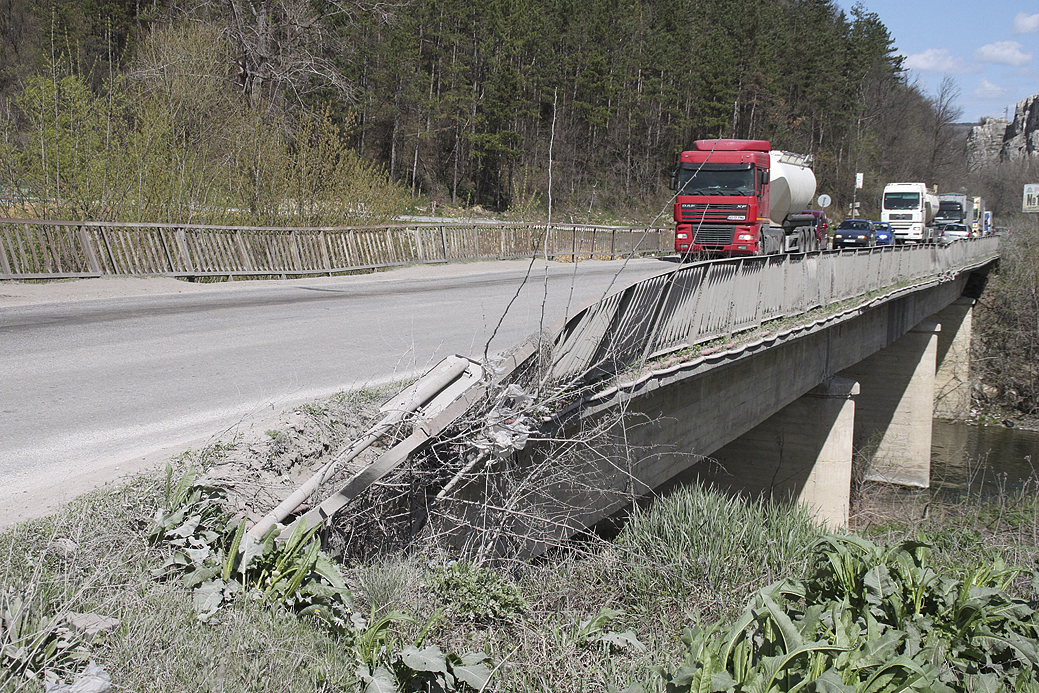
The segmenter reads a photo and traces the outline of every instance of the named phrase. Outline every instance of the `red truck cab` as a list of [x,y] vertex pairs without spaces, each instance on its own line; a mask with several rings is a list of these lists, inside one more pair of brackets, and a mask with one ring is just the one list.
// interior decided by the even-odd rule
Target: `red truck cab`
[[768,227],[769,198],[770,142],[763,140],[696,140],[694,150],[683,151],[672,179],[672,189],[677,192],[674,204],[674,217],[676,224],[675,251],[683,256],[699,253],[726,254],[757,254],[763,252],[764,238],[761,225]]

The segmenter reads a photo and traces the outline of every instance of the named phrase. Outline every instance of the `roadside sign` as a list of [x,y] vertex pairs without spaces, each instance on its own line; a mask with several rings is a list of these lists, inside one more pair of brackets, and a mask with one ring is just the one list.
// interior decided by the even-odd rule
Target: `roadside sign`
[[864,187],[864,174],[860,172],[861,173],[856,173],[855,186],[856,189],[860,189]]
[[1039,213],[1039,184],[1024,184],[1022,211],[1026,213]]
[[817,201],[818,207],[825,208],[829,207],[832,201],[830,195],[823,194],[818,197]]

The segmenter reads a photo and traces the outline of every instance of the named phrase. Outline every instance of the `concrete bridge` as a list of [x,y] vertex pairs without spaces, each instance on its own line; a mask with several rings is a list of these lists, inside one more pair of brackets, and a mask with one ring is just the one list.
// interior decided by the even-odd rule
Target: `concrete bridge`
[[[963,414],[969,406],[969,350],[972,307],[998,257],[1000,237],[988,237],[939,246],[905,246],[857,251],[743,258],[681,265],[606,297],[526,343],[495,368],[466,359],[444,364],[387,408],[393,426],[412,417],[409,435],[374,463],[358,470],[341,490],[302,517],[309,524],[323,521],[393,472],[407,467],[407,493],[378,502],[399,504],[395,512],[409,517],[409,526],[480,555],[536,555],[678,484],[699,479],[736,493],[796,499],[833,528],[847,524],[854,453],[872,449],[871,478],[919,487],[929,485],[932,416]],[[301,502],[295,496],[251,531],[261,533]]]
[[588,307],[559,330],[550,349],[535,339],[516,355],[510,383],[536,395],[541,407],[537,424],[520,414],[519,400],[502,392],[481,423],[502,433],[534,431],[523,451],[470,464],[464,479],[454,478],[452,493],[430,517],[433,532],[445,532],[485,553],[536,554],[677,485],[699,479],[734,493],[796,499],[832,528],[847,524],[854,453],[873,450],[869,478],[918,487],[929,486],[932,416],[963,415],[970,404],[969,357],[972,307],[998,257],[998,236],[941,246],[909,246],[870,251],[738,259],[684,266],[644,281]]

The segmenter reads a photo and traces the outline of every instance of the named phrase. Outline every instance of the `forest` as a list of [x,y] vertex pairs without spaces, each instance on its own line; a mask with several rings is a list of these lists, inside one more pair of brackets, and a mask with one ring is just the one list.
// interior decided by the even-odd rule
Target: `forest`
[[820,191],[834,197],[836,217],[852,202],[855,172],[866,173],[859,200],[873,200],[889,180],[921,180],[942,186],[959,185],[964,174],[963,127],[957,127],[956,86],[948,80],[931,96],[908,79],[889,29],[860,3],[848,15],[831,0],[389,0],[223,0],[195,4],[174,0],[0,0],[0,186],[21,214],[71,219],[274,224],[341,224],[392,217],[408,209],[480,208],[513,217],[579,221],[592,217],[667,223],[668,178],[680,151],[699,137],[741,137],[772,140],[773,147],[813,155]]

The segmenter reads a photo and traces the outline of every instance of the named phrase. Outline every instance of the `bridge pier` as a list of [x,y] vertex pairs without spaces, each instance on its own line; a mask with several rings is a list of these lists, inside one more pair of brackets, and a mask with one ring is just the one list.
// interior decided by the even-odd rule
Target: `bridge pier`
[[845,528],[848,522],[855,412],[854,396],[859,392],[859,383],[845,378],[835,377],[813,389],[737,439],[724,446],[711,456],[719,463],[706,472],[701,471],[701,478],[726,491],[769,496],[784,500],[791,498],[810,509],[817,519],[834,529]]
[[971,400],[970,371],[970,355],[973,307],[976,301],[971,298],[964,297],[933,315],[931,319],[941,325],[937,346],[937,370],[935,379],[934,416],[941,418],[964,419],[969,415]]
[[840,375],[858,381],[862,390],[856,401],[854,445],[857,450],[874,449],[873,462],[865,477],[870,480],[925,488],[929,486],[932,427],[935,392],[935,369],[940,324],[924,320],[888,347],[841,371]]

